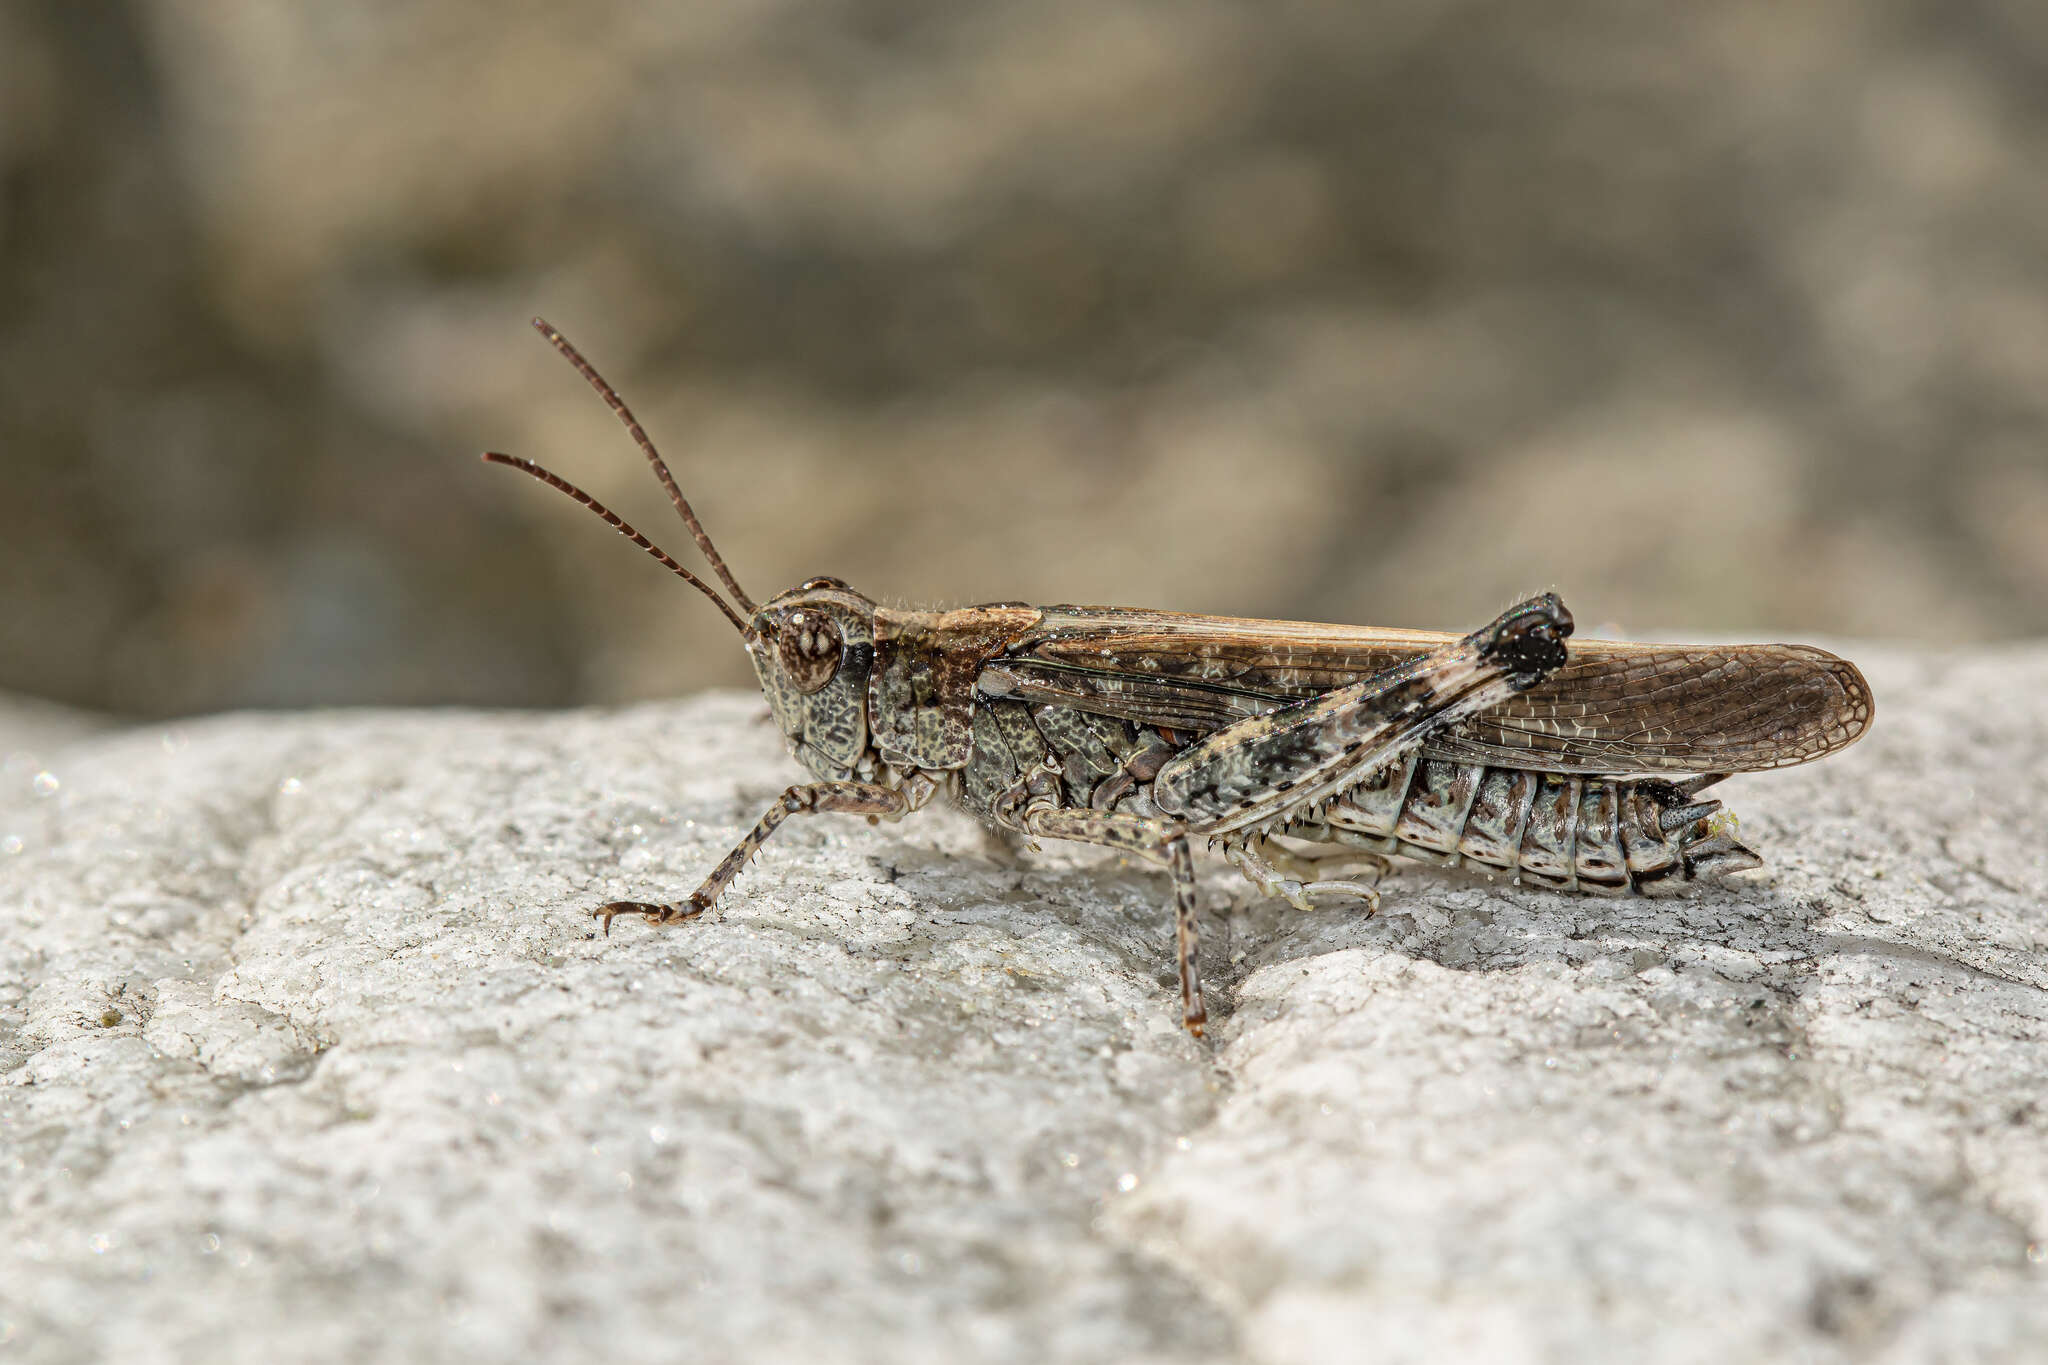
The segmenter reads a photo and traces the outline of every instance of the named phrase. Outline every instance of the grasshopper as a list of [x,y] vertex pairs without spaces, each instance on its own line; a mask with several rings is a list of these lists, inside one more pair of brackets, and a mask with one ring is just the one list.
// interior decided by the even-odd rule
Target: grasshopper
[[896,821],[943,795],[1002,832],[1107,846],[1162,863],[1172,883],[1182,1022],[1198,1038],[1207,1022],[1198,967],[1194,843],[1218,850],[1263,892],[1304,908],[1325,897],[1355,897],[1375,910],[1388,855],[1496,874],[1564,892],[1633,894],[1762,866],[1701,790],[1729,775],[1810,761],[1854,742],[1871,724],[1872,693],[1856,667],[1818,648],[1792,645],[1680,646],[1597,641],[1564,646],[1574,621],[1555,595],[1532,597],[1470,635],[1215,617],[1136,609],[999,603],[938,612],[884,608],[836,578],[814,578],[757,605],[727,567],[647,434],[621,399],[562,334],[538,318],[533,323],[625,423],[727,595],[721,594],[589,495],[529,460],[486,452],[577,500],[716,604],[738,633],[791,754],[816,780],[790,787],[684,902],[611,902],[593,910],[607,934],[619,914],[665,924],[701,918],[787,817],[832,812]]

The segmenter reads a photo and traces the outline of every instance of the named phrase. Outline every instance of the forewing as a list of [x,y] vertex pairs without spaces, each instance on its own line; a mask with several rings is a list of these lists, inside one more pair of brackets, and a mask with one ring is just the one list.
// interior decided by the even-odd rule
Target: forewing
[[[1855,666],[1821,649],[1795,645],[1687,646],[1574,640],[1567,665],[1545,683],[1429,741],[1432,756],[1557,772],[1596,774],[1760,771],[1810,761],[1853,743],[1868,728],[1873,709],[1869,687]],[[983,671],[981,692],[1078,706],[1141,723],[1198,733],[1354,682],[1455,639],[1442,633],[1186,615],[1129,609],[1048,607],[1041,623]]]
[[1432,747],[1444,757],[1568,773],[1709,772],[1761,771],[1808,762],[1851,744],[1867,730],[1873,711],[1869,686],[1855,666],[1819,648],[1794,645],[1681,646],[1592,641],[1573,645],[1570,663],[1550,680],[1444,736]]

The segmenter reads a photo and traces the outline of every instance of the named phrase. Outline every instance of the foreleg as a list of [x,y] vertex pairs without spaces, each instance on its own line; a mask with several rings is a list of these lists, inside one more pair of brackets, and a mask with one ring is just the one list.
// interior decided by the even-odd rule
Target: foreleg
[[880,785],[852,782],[830,782],[789,787],[758,821],[753,829],[721,862],[701,886],[682,903],[611,902],[592,912],[602,923],[607,937],[613,917],[622,914],[639,914],[659,925],[699,918],[710,909],[759,848],[785,819],[794,814],[842,813],[897,817],[910,809],[911,802],[902,792]]

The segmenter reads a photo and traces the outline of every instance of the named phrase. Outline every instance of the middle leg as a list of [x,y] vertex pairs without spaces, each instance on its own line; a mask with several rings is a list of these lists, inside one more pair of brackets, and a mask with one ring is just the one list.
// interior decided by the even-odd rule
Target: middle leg
[[1174,823],[1100,811],[1033,807],[1025,811],[1020,819],[1025,832],[1035,837],[1069,840],[1122,849],[1164,862],[1174,886],[1177,959],[1185,1028],[1195,1037],[1202,1037],[1207,1019],[1199,979],[1196,886],[1191,853],[1185,831]]

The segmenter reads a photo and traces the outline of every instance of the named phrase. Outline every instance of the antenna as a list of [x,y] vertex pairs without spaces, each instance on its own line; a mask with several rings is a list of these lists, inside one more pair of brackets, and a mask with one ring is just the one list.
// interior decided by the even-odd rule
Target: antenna
[[723,597],[596,499],[550,471],[528,460],[497,452],[485,452],[481,458],[486,462],[512,466],[578,501],[674,573],[695,587],[716,604],[745,639],[753,640],[753,632]]
[[613,388],[563,335],[543,318],[535,317],[532,324],[577,370],[621,420],[650,464],[691,533],[702,554],[741,609],[751,616],[757,605],[740,586],[717,551],[645,430]]

